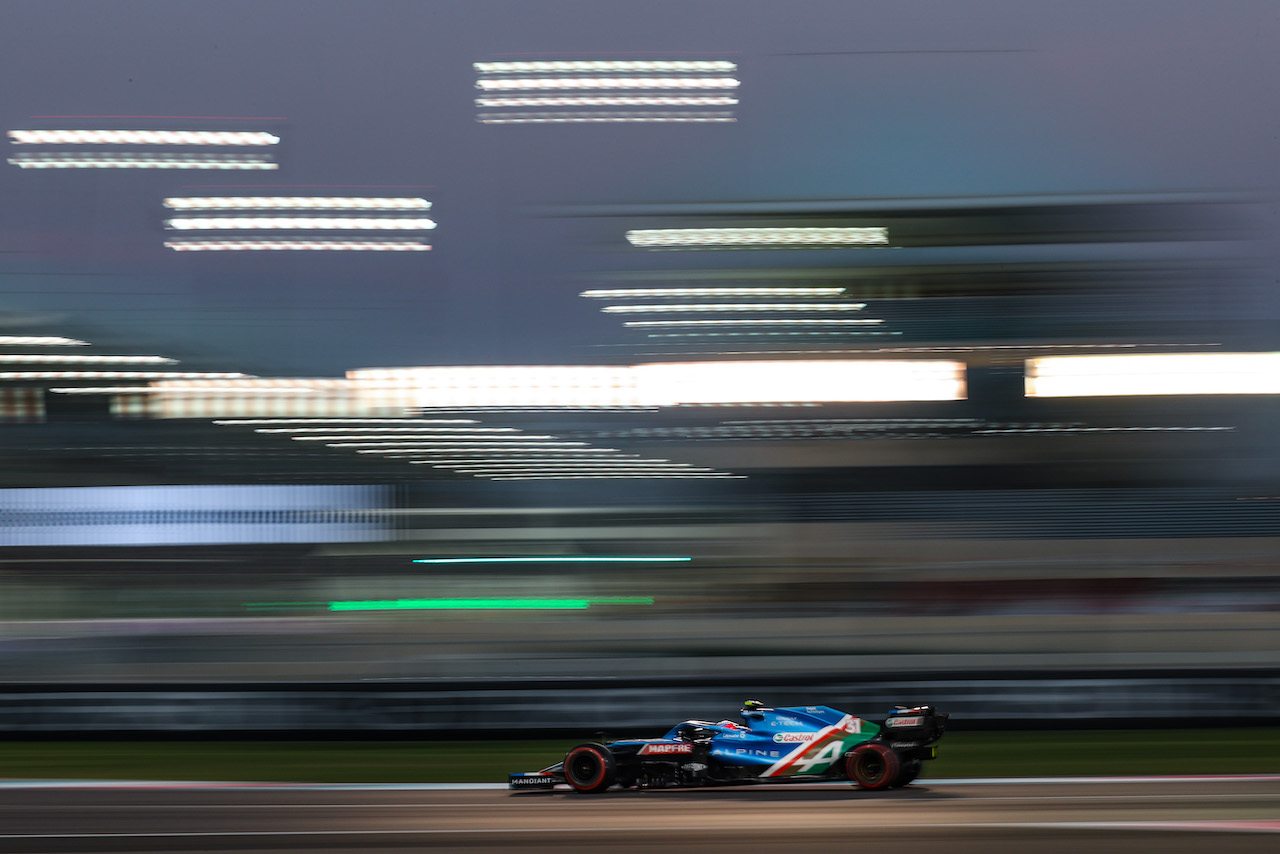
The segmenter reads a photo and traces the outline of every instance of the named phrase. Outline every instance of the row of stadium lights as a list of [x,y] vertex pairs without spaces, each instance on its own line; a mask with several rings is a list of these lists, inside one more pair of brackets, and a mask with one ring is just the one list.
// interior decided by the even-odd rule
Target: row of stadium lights
[[[645,248],[702,249],[799,248],[847,248],[888,245],[886,229],[844,228],[809,229],[769,228],[720,229],[665,229],[628,231],[626,237],[633,245]],[[222,217],[176,217],[166,220],[166,227],[175,230],[291,230],[306,229],[329,230],[430,230],[436,227],[435,221],[424,218],[388,217],[346,217],[324,216],[300,217],[226,216]],[[431,246],[420,241],[348,241],[336,240],[314,241],[207,241],[173,240],[165,245],[176,250],[209,249],[336,249],[428,250]],[[295,211],[306,208],[319,212],[346,209],[328,206],[328,199],[298,197],[285,200],[288,206],[279,209]],[[426,202],[420,199],[389,199],[390,202]],[[879,233],[870,239],[865,232]]]
[[[131,389],[138,392],[222,391],[232,394],[264,388],[309,392],[328,382],[343,388],[354,387],[375,398],[388,397],[384,405],[461,410],[487,410],[494,407],[533,408],[599,408],[721,405],[752,406],[786,403],[905,401],[954,401],[965,398],[964,362],[863,360],[787,361],[656,362],[631,366],[482,366],[410,367],[348,371],[348,380],[247,380],[243,382],[160,385]],[[1280,394],[1280,352],[1212,353],[1134,353],[1127,355],[1047,356],[1024,360],[1028,397],[1138,396],[1142,394]]]
[[[165,246],[176,251],[319,250],[358,251],[428,251],[432,246],[419,236],[383,241],[362,236],[369,231],[425,232],[435,228],[435,221],[416,214],[430,210],[431,204],[423,198],[290,197],[251,197],[166,198],[164,205],[178,214],[165,221],[165,228],[177,231],[212,232],[216,231],[289,232],[283,239],[182,239],[166,241]],[[275,170],[279,166],[270,154],[155,153],[127,150],[100,154],[39,152],[14,154],[8,163],[26,169],[99,168],[164,169],[238,169]],[[268,147],[280,144],[280,136],[262,131],[111,130],[54,130],[12,130],[8,133],[13,145],[60,145]],[[363,233],[358,239],[331,236],[343,232]],[[289,212],[288,216],[270,215],[263,212]],[[324,232],[322,237],[310,236],[314,232]],[[220,212],[225,215],[193,215]]]
[[[737,66],[726,62],[552,62],[476,63],[477,87],[487,93],[475,103],[486,108],[650,106],[671,107],[736,105],[737,79],[704,75],[733,73]],[[759,228],[751,229],[656,229],[627,232],[631,245],[654,249],[778,248],[845,248],[888,245],[885,228],[830,229]],[[14,144],[210,145],[227,146],[276,145],[280,138],[263,132],[166,131],[11,131]],[[130,168],[277,169],[268,155],[149,155],[124,153],[98,158],[86,155],[20,155],[9,160],[21,168]],[[173,230],[286,230],[305,229],[414,230],[434,228],[435,222],[426,219],[322,216],[296,217],[175,217],[165,222]],[[169,199],[165,205],[180,211],[234,210],[239,212],[272,210],[323,212],[428,210],[431,204],[422,199],[353,199],[309,197],[248,197],[241,199]],[[431,246],[413,241],[335,240],[177,240],[165,243],[175,250],[332,249],[421,251]],[[603,309],[607,313],[854,311],[864,306],[850,303],[820,308],[815,304],[745,303],[702,306],[614,306]],[[709,118],[709,114],[607,114],[571,114],[546,112],[479,117],[493,123],[585,121],[733,121],[732,117]],[[775,319],[733,318],[720,320],[628,321],[628,327],[678,326],[682,327],[775,325],[794,326],[875,325],[878,319]],[[166,377],[238,378],[242,374],[189,374],[132,371],[109,374],[138,380],[152,373]],[[695,74],[704,76],[590,77],[586,74]],[[681,334],[726,335],[823,334],[802,332],[694,333]],[[163,357],[97,357],[97,362],[112,359],[141,363]],[[629,94],[564,94],[566,90],[624,91]],[[634,90],[682,90],[680,95],[634,94]],[[41,372],[53,378],[81,372]],[[720,90],[720,94],[688,93],[700,89]],[[0,372],[2,378],[35,372]],[[516,91],[519,96],[488,95]],[[536,74],[578,76],[529,77]],[[6,361],[17,362],[27,357],[16,356]],[[537,89],[554,93],[539,96]]]
[[[374,396],[411,394],[398,405],[424,407],[484,408],[498,406],[563,407],[671,406],[716,403],[849,402],[879,400],[953,400],[963,398],[963,364],[958,362],[840,360],[832,361],[788,361],[656,363],[626,367],[561,366],[453,367],[352,370],[346,380],[261,380],[237,373],[152,371],[146,370],[80,371],[76,370],[0,371],[0,378],[11,380],[68,378],[202,380],[198,383],[126,388],[121,391],[165,393],[188,390],[242,394],[261,389],[307,394],[325,388],[341,391],[362,387]],[[1033,396],[1091,396],[1111,394],[1280,394],[1280,353],[1154,353],[1148,354],[1038,357],[1026,360],[1027,392]],[[175,361],[161,356],[54,356],[18,354],[0,357],[0,364],[171,364]],[[73,339],[0,336],[0,346],[47,346],[84,344]]]
[[[654,106],[658,107],[733,106],[738,83],[735,62],[712,61],[552,61],[477,63],[478,86],[485,94],[476,105],[487,108]],[[314,197],[208,197],[165,200],[179,215],[165,221],[166,228],[179,231],[424,230],[435,228],[433,220],[404,216],[371,216],[367,212],[400,214],[431,209],[425,199]],[[632,245],[649,248],[748,248],[754,246],[857,246],[886,244],[884,229],[658,229],[627,232]],[[14,145],[275,146],[281,138],[266,132],[143,130],[37,130],[10,132]],[[120,151],[107,156],[42,154],[16,156],[9,161],[22,168],[118,168],[277,169],[270,155],[156,155]],[[295,235],[288,239],[173,239],[164,245],[177,251],[319,250],[424,251],[431,247],[421,240],[299,239]],[[503,114],[500,121],[687,121],[732,120],[731,115],[671,112],[660,114]],[[628,326],[698,326],[732,321],[629,321]],[[310,216],[244,216],[265,211],[309,212]],[[181,214],[211,211],[239,214],[201,217]],[[361,216],[318,216],[337,212],[366,214]],[[877,320],[817,323],[876,324]],[[643,307],[623,308],[618,312],[644,313]],[[134,371],[121,377],[146,378]],[[831,310],[856,310],[849,304]],[[802,320],[791,323],[809,325],[816,321]]]
[[[922,400],[959,400],[965,398],[965,368],[963,362],[945,361],[852,360],[653,363],[628,367],[572,366],[467,366],[355,370],[344,380],[267,380],[228,378],[121,388],[121,392],[218,394],[350,392],[381,406],[437,410],[658,408],[670,406],[804,404]],[[1247,394],[1280,394],[1280,353],[1166,353],[1035,357],[1025,361],[1026,395],[1032,397]]]
[[326,447],[425,465],[448,472],[497,481],[616,479],[719,479],[741,477],[709,468],[663,459],[644,458],[612,448],[593,447],[587,442],[565,440],[552,435],[530,434],[516,428],[475,426],[479,423],[471,419],[371,418],[307,419],[231,419],[214,421],[221,426],[253,427],[257,434],[283,435],[297,442],[324,442]]
[[[165,220],[167,229],[202,232],[223,230],[256,231],[430,231],[437,223],[425,217],[407,215],[430,210],[430,202],[420,198],[312,197],[250,197],[194,197],[165,199],[165,206],[181,214]],[[846,248],[888,245],[887,229],[881,227],[852,228],[732,228],[646,229],[627,231],[626,238],[634,246],[653,249]],[[15,145],[108,144],[253,146],[278,145],[280,137],[264,132],[101,130],[9,131]],[[17,154],[8,160],[21,168],[277,168],[276,162],[267,155],[161,154],[120,152],[99,156],[81,154]],[[303,240],[295,236],[278,240],[259,239],[237,240],[184,239],[166,241],[166,246],[177,251],[296,250],[426,251],[432,247],[421,239],[380,240],[332,238]],[[248,216],[266,211],[308,212],[308,216]],[[230,215],[190,216],[191,212],[221,211]],[[505,83],[530,81],[518,77]]]
[[[4,382],[6,417],[23,420],[35,417],[44,409],[40,399],[44,386],[30,384],[52,381],[76,383],[85,382],[94,385],[71,385],[48,389],[61,394],[107,394],[112,390],[100,384],[108,380],[217,382],[255,380],[253,375],[237,372],[208,372],[173,370],[120,369],[115,366],[159,367],[178,364],[178,360],[158,355],[61,354],[20,352],[0,352],[0,382]],[[0,348],[75,348],[91,346],[88,341],[58,336],[20,336],[0,335]],[[32,366],[8,371],[2,366]]]
[[[1041,357],[1027,360],[1026,381],[1028,396],[1077,396],[1155,394],[1280,394],[1280,353],[1158,353],[1152,354]],[[161,356],[129,355],[0,353],[0,365],[41,365],[37,370],[0,370],[0,380],[12,382],[52,380],[164,380],[161,386],[71,387],[54,390],[68,393],[113,393],[177,392],[243,394],[257,392],[308,394],[315,391],[315,380],[262,380],[237,372],[199,372],[160,370],[96,370],[97,365],[173,365],[177,360]],[[458,368],[354,372],[355,380],[377,384],[400,380],[422,389],[438,388],[444,402],[475,406],[477,389],[499,397],[504,383],[525,396],[506,402],[551,406],[553,398],[535,394],[540,400],[525,399],[534,388],[545,386],[545,393],[570,396],[559,404],[585,407],[611,405],[628,389],[596,387],[603,380],[590,373],[604,371],[623,387],[637,380],[621,368]],[[749,383],[758,398],[764,378],[774,378],[774,395],[787,388],[795,392],[795,372],[761,375],[765,366],[777,372],[789,366],[807,375],[823,365],[841,369],[842,386],[878,365],[868,362],[830,363],[709,363],[674,366],[685,381],[701,367],[714,373],[706,378],[723,398],[723,386],[734,378]],[[910,375],[896,378],[897,396],[880,391],[870,399],[959,399],[957,388],[936,387],[939,377]],[[0,347],[80,347],[88,343],[77,339],[45,336],[0,336]],[[1055,432],[1096,432],[1101,429],[1054,424]],[[556,437],[525,437],[521,440],[563,445]],[[885,366],[923,370],[923,363],[881,363]],[[1025,432],[1022,425],[990,425],[986,429]],[[683,405],[696,405],[716,398],[686,397]],[[905,398],[907,378],[921,386]],[[483,405],[503,405],[503,400],[484,398]],[[513,432],[490,427],[485,433]],[[871,381],[872,373],[853,386]],[[89,369],[72,369],[70,365],[86,365]]]
[[[718,122],[735,120],[732,112],[690,112],[684,107],[731,107],[736,105],[736,63],[722,60],[574,60],[570,61],[478,62],[473,66],[478,76],[476,86],[484,95],[476,99],[477,108],[500,111],[476,115],[482,123],[649,122]],[[278,145],[281,137],[265,131],[232,131],[137,129],[40,129],[9,131],[14,145],[76,145],[220,147],[268,147]],[[103,168],[159,169],[276,170],[279,165],[270,154],[150,153],[143,151],[117,151],[104,153],[20,153],[9,158],[9,163],[25,169]],[[650,112],[598,112],[594,107],[658,107]],[[560,111],[565,107],[586,108],[575,112]],[[536,109],[554,107],[555,113]]]
[[[299,239],[296,231],[428,231],[436,224],[426,217],[396,216],[431,208],[426,199],[414,198],[268,197],[166,199],[166,205],[182,212],[221,210],[241,214],[224,216],[175,216],[164,222],[169,229],[193,231],[295,231],[288,239],[180,239],[165,242],[174,251],[297,250],[425,251],[431,246],[422,239],[392,240],[332,238]],[[558,90],[734,90],[738,84],[737,78],[705,75],[736,72],[735,63],[719,60],[675,61],[620,61],[476,62],[477,87],[487,92],[522,91],[518,99],[482,98],[477,103],[485,107],[574,106],[680,106],[737,103],[725,94],[639,95],[564,95]],[[766,228],[650,229],[627,231],[626,238],[634,246],[653,249],[775,248],[841,248],[888,245],[886,229],[874,228]],[[270,147],[280,144],[280,136],[263,131],[52,129],[9,131],[9,137],[15,146],[106,145],[208,147]],[[15,153],[8,162],[24,169],[79,168],[198,169],[277,169],[278,165],[271,154],[152,153],[126,150],[104,153]],[[646,119],[635,114],[586,116],[560,113],[504,114],[481,120],[504,121],[622,120],[705,121],[706,115],[674,112]],[[307,211],[311,216],[244,216],[245,211]],[[554,97],[536,95],[537,90],[558,91]],[[358,216],[334,216],[338,212],[363,214]]]
[[[348,231],[429,231],[436,227],[435,221],[419,214],[431,210],[431,203],[422,198],[344,197],[177,197],[164,199],[164,206],[178,214],[165,220],[165,228],[177,231]],[[368,251],[428,251],[432,246],[420,238],[389,240],[334,238],[305,239],[293,236],[280,240],[219,240],[202,238],[167,240],[164,245],[176,251],[295,250]],[[273,215],[269,212],[280,212],[288,215]]]
[[[275,160],[266,155],[160,154],[120,152],[99,156],[80,154],[18,154],[8,161],[22,168],[276,169]],[[16,144],[112,144],[262,146],[279,144],[278,135],[256,132],[59,130],[43,131],[10,131],[10,139]],[[435,222],[426,218],[362,216],[312,216],[306,217],[176,217],[166,221],[166,227],[177,230],[290,230],[358,231],[379,230],[421,231],[435,228]],[[317,197],[212,197],[166,200],[166,206],[173,207],[186,202],[179,210],[279,211],[309,211],[314,214],[344,212],[381,212],[399,213],[428,210],[431,204],[424,199]],[[425,251],[432,247],[422,240],[397,240],[295,239],[279,240],[186,240],[166,242],[167,247],[180,251],[211,250],[312,250]]]
[[[1144,354],[1042,357],[1026,360],[1026,394],[1033,397],[1157,394],[1280,394],[1280,353],[1152,353]],[[457,368],[354,371],[352,379],[396,389],[406,382],[415,389],[439,391],[437,403],[461,406],[612,406],[635,391],[636,369],[575,367]],[[111,388],[80,386],[52,389],[63,393],[108,393],[185,392],[197,394],[314,393],[320,380],[261,380],[242,373],[95,368],[116,365],[161,367],[176,364],[176,360],[156,355],[123,355],[0,353],[0,365],[37,365],[38,369],[0,370],[0,380],[11,382],[54,380],[132,380],[165,381],[158,385]],[[645,370],[676,370],[684,386],[672,400],[686,406],[724,400],[724,386],[735,380],[744,386],[738,400],[798,400],[796,370],[804,377],[818,369],[842,371],[821,386],[829,392],[836,386],[855,392],[873,378],[877,362],[787,363],[690,363],[683,366],[653,365]],[[959,399],[961,386],[935,387],[942,376],[910,375],[894,379],[895,395],[887,389],[867,399]],[[984,432],[1111,432],[1158,429],[1137,427],[1097,428],[1068,425],[987,425]],[[51,336],[0,336],[0,347],[76,348],[89,345],[80,339]],[[713,371],[701,383],[717,393],[705,398],[689,381],[701,371]],[[923,370],[926,363],[878,363],[885,368]],[[522,440],[570,447],[554,437],[526,437]],[[694,289],[696,297],[707,298],[709,289]],[[502,398],[504,386],[520,397]],[[661,296],[652,289],[644,290],[646,299]],[[329,381],[345,388],[349,380]],[[610,291],[608,297],[623,297],[627,294]],[[475,397],[479,390],[486,391],[484,400]],[[490,427],[489,433],[509,432]],[[946,363],[961,371],[960,363]]]
[[[656,108],[736,105],[737,63],[725,60],[537,60],[475,63],[476,85],[484,94],[476,103],[481,108],[652,106]],[[842,247],[887,245],[884,228],[839,229],[754,228],[750,229],[652,229],[627,232],[627,240],[637,247],[660,248]],[[264,131],[55,129],[9,131],[14,145],[88,145],[268,147],[280,144],[280,136]],[[270,154],[154,154],[130,150],[102,154],[20,153],[8,159],[19,168],[276,169],[278,165]],[[177,230],[303,231],[431,230],[436,224],[427,218],[371,216],[347,217],[314,215],[306,217],[172,217],[165,226]],[[223,197],[209,200],[187,199],[183,210],[306,210],[317,214],[339,211],[405,212],[430,208],[424,199],[351,199],[311,197],[255,197],[238,200]],[[306,239],[179,239],[165,242],[176,251],[304,250],[423,251],[431,248],[424,240]],[[732,114],[709,114],[669,110],[652,113],[482,113],[479,120],[490,123],[588,121],[732,121]]]
[[[736,63],[724,60],[552,60],[479,62],[472,66],[477,74],[476,87],[481,93],[475,100],[478,122],[492,124],[667,123],[724,123],[737,121],[733,109],[689,109],[694,108],[732,108],[738,105]],[[634,107],[649,108],[644,110],[618,109]]]
[[[420,427],[424,424],[476,423],[468,421],[432,421],[387,419],[377,428],[326,427],[314,430],[288,428],[297,441],[325,441],[333,447],[401,459],[444,452],[481,455],[447,460],[438,468],[452,468],[481,477],[731,477],[727,473],[661,460],[646,460],[549,436],[520,434],[512,428]],[[1206,353],[1180,354],[1033,358],[1026,363],[1028,396],[1090,396],[1102,394],[1280,394],[1280,353]],[[240,373],[131,370],[0,370],[0,380],[165,380],[158,386],[80,386],[52,389],[59,392],[88,394],[184,391],[199,394],[223,392],[241,394],[257,391],[311,393],[316,381],[298,380],[263,381]],[[52,355],[20,353],[0,355],[0,364],[85,365],[170,365],[177,361],[161,356]],[[494,368],[410,369],[416,385],[444,383],[442,393],[455,385],[463,392],[477,383],[492,391]],[[1207,431],[1231,428],[1097,427],[1069,425],[985,425],[974,433],[1104,433],[1185,430]],[[0,346],[86,347],[79,339],[33,336],[0,336]],[[568,380],[559,374],[583,372],[584,368],[514,368],[512,382],[526,392],[535,372],[559,372],[544,380],[556,388]],[[882,427],[843,422],[838,429],[876,432]],[[513,454],[525,457],[522,465],[488,466],[497,457],[514,462]],[[822,431],[837,425],[826,421],[802,425],[806,431]],[[742,428],[728,426],[713,433],[733,435]],[[754,390],[760,391],[759,371],[752,369]],[[549,465],[553,460],[576,459],[571,465]],[[376,381],[378,372],[356,372]],[[816,365],[791,364],[808,372]],[[447,435],[463,429],[475,435]],[[432,456],[409,462],[432,463]],[[404,370],[388,372],[404,380]],[[592,406],[592,401],[582,400],[573,405]],[[843,363],[847,371],[860,363]],[[686,406],[700,403],[689,397]],[[715,363],[721,373],[727,366]]]
[[[737,63],[724,60],[568,60],[476,62],[473,67],[477,74],[476,88],[485,94],[475,100],[480,109],[564,107],[662,107],[651,112],[513,112],[479,113],[477,119],[484,123],[649,122],[723,122],[736,120],[732,112],[695,112],[667,109],[674,107],[736,107]],[[279,144],[279,136],[261,131],[130,130],[53,130],[11,130],[12,142],[22,145],[100,145],[269,146]],[[207,155],[155,156],[129,152],[100,157],[80,153],[65,155],[17,155],[9,161],[23,168],[180,168],[203,169],[275,169],[279,167],[270,156]]]
[[[641,299],[648,302],[605,305],[600,309],[605,314],[642,315],[698,314],[705,316],[697,319],[624,320],[623,327],[635,329],[681,328],[689,331],[675,333],[647,332],[649,338],[791,337],[821,335],[867,335],[864,330],[884,324],[881,318],[794,317],[798,314],[823,315],[860,312],[867,303],[841,300],[845,292],[841,287],[738,287],[598,289],[584,291],[579,295],[588,299],[628,300]],[[704,315],[734,315],[708,318]],[[685,299],[701,300],[694,302],[681,302]]]
[[[95,168],[106,169],[277,170],[278,164],[272,154],[230,154],[199,152],[163,153],[129,150],[112,150],[101,154],[81,151],[68,153],[54,152],[17,153],[8,158],[9,163],[23,169],[72,169]],[[277,135],[260,131],[126,130],[92,129],[52,129],[48,130],[10,130],[9,139],[16,146],[39,145],[50,146],[69,145],[154,146],[268,148],[279,144],[281,140]]]

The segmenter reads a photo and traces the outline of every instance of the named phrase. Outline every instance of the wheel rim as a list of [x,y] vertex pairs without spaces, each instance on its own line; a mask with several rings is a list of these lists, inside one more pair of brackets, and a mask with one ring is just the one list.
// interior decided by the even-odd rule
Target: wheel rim
[[885,761],[874,751],[866,751],[859,755],[858,764],[859,775],[866,784],[875,785],[883,779],[885,774]]
[[596,783],[601,775],[602,764],[594,753],[590,751],[581,751],[573,756],[570,761],[569,768],[570,779],[575,783],[586,787]]

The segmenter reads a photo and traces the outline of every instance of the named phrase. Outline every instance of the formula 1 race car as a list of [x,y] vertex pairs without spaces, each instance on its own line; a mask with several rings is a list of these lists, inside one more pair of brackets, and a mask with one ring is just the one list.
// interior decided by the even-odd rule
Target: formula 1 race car
[[905,786],[918,776],[923,760],[934,759],[949,716],[929,706],[895,706],[881,725],[822,705],[769,709],[757,700],[747,700],[740,713],[744,722],[686,720],[656,739],[623,739],[600,743],[583,743],[569,750],[563,761],[539,771],[509,774],[510,790],[549,789],[564,783],[578,793],[601,793],[616,784],[624,788],[685,787],[760,782],[785,782],[847,779],[865,789],[884,789]]

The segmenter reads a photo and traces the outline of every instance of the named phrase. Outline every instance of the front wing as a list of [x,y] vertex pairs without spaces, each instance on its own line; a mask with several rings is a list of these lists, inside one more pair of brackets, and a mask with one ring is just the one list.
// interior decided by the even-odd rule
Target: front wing
[[559,763],[535,772],[516,772],[508,774],[508,789],[513,790],[552,790],[556,785],[565,783],[563,768],[563,763]]
[[557,784],[564,783],[563,775],[556,775],[538,772],[520,772],[509,774],[509,789],[516,790],[540,790],[553,789]]

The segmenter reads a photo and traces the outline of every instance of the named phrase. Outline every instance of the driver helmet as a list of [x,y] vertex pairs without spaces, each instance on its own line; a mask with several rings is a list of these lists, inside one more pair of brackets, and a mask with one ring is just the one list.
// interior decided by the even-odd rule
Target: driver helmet
[[757,699],[746,699],[743,704],[743,711],[758,711],[766,708],[763,702]]

